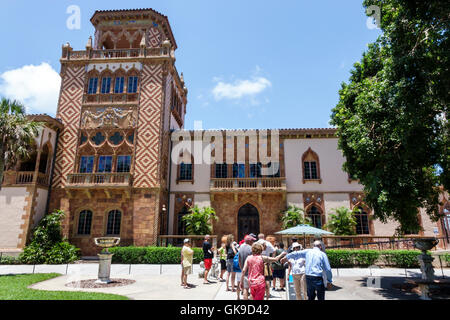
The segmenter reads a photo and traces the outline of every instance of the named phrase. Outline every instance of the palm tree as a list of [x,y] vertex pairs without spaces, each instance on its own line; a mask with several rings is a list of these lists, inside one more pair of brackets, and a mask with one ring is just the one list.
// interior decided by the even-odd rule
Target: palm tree
[[356,206],[353,211],[345,207],[340,207],[338,208],[332,209],[336,214],[331,214],[325,227],[328,230],[332,232],[336,235],[355,235],[356,233],[355,227],[356,223],[355,213],[359,210]]
[[281,220],[282,222],[282,227],[283,229],[287,229],[293,227],[294,227],[300,224],[304,224],[311,225],[311,219],[305,216],[304,211],[303,209],[294,205],[290,205],[286,211],[282,212]]
[[25,113],[25,109],[22,104],[15,100],[12,101],[3,97],[0,101],[0,165],[0,190],[3,179],[3,175],[5,167],[9,168],[15,165],[19,159],[23,159],[29,157],[32,147],[34,139],[38,134],[41,127],[41,123],[28,120]]
[[212,224],[213,220],[219,220],[213,208],[207,207],[200,208],[196,205],[189,210],[190,213],[185,215],[182,219],[186,222],[186,232],[190,235],[203,235],[210,234],[212,230]]

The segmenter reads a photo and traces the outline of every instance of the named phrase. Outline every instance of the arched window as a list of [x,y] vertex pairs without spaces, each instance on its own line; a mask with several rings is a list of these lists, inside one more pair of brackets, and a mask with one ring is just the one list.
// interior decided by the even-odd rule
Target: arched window
[[108,212],[107,229],[106,234],[109,235],[120,235],[121,217],[121,211],[117,210],[112,210]]
[[92,218],[92,211],[88,210],[84,210],[79,213],[78,227],[78,234],[81,235],[89,235],[90,233]]
[[318,180],[320,184],[321,183],[319,158],[317,154],[310,148],[308,148],[308,150],[304,153],[302,157],[303,179],[303,183],[305,183],[305,181],[312,180]]
[[359,234],[370,234],[369,224],[368,213],[362,206],[358,206],[359,211],[355,214],[356,222],[356,233]]
[[312,225],[316,228],[322,229],[322,215],[320,211],[316,206],[312,205],[307,212],[307,216],[311,219]]

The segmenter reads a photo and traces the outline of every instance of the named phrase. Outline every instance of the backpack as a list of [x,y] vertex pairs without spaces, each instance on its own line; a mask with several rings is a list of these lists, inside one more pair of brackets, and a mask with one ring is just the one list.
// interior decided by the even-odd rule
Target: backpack
[[240,272],[241,270],[240,271],[239,260],[239,253],[236,253],[236,254],[233,259],[233,271],[236,272]]

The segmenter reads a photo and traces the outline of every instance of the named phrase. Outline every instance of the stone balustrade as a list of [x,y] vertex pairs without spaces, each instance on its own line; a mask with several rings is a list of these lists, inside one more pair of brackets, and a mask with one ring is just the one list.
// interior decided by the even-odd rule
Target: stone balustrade
[[90,50],[81,50],[75,51],[70,49],[64,48],[62,54],[62,60],[90,60],[121,59],[125,59],[130,58],[132,59],[141,58],[170,57],[174,58],[173,53],[170,48],[164,47],[158,48],[143,48],[121,49]]
[[72,187],[81,187],[104,186],[130,186],[131,180],[131,173],[76,173],[74,174],[69,174],[67,181],[67,186]]
[[212,178],[210,188],[213,191],[234,191],[238,190],[267,191],[286,191],[286,185],[285,178]]

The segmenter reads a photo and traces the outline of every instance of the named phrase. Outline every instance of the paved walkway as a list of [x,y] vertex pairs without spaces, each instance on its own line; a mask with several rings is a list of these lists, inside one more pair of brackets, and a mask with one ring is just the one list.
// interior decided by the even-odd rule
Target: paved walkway
[[[237,300],[236,292],[227,292],[225,282],[220,282],[213,278],[211,284],[203,285],[203,279],[198,277],[199,265],[194,265],[194,273],[188,277],[188,282],[195,286],[190,289],[185,289],[181,286],[180,271],[180,265],[132,265],[112,264],[111,269],[111,278],[121,278],[137,280],[134,284],[125,286],[101,289],[81,289],[64,286],[69,282],[88,279],[96,279],[98,271],[98,263],[85,263],[83,264],[55,265],[0,265],[0,275],[12,274],[37,273],[60,273],[62,276],[35,284],[32,288],[42,290],[75,291],[103,292],[124,295],[132,299],[149,300]],[[409,295],[392,288],[392,283],[402,283],[406,277],[420,277],[420,269],[370,269],[333,269],[333,277],[334,289],[326,292],[326,300],[355,300],[416,299],[419,297],[413,294]],[[277,300],[292,299],[295,295],[288,290],[288,292],[271,291],[271,300]],[[439,277],[443,274],[450,279],[450,269],[435,269],[435,275]]]

